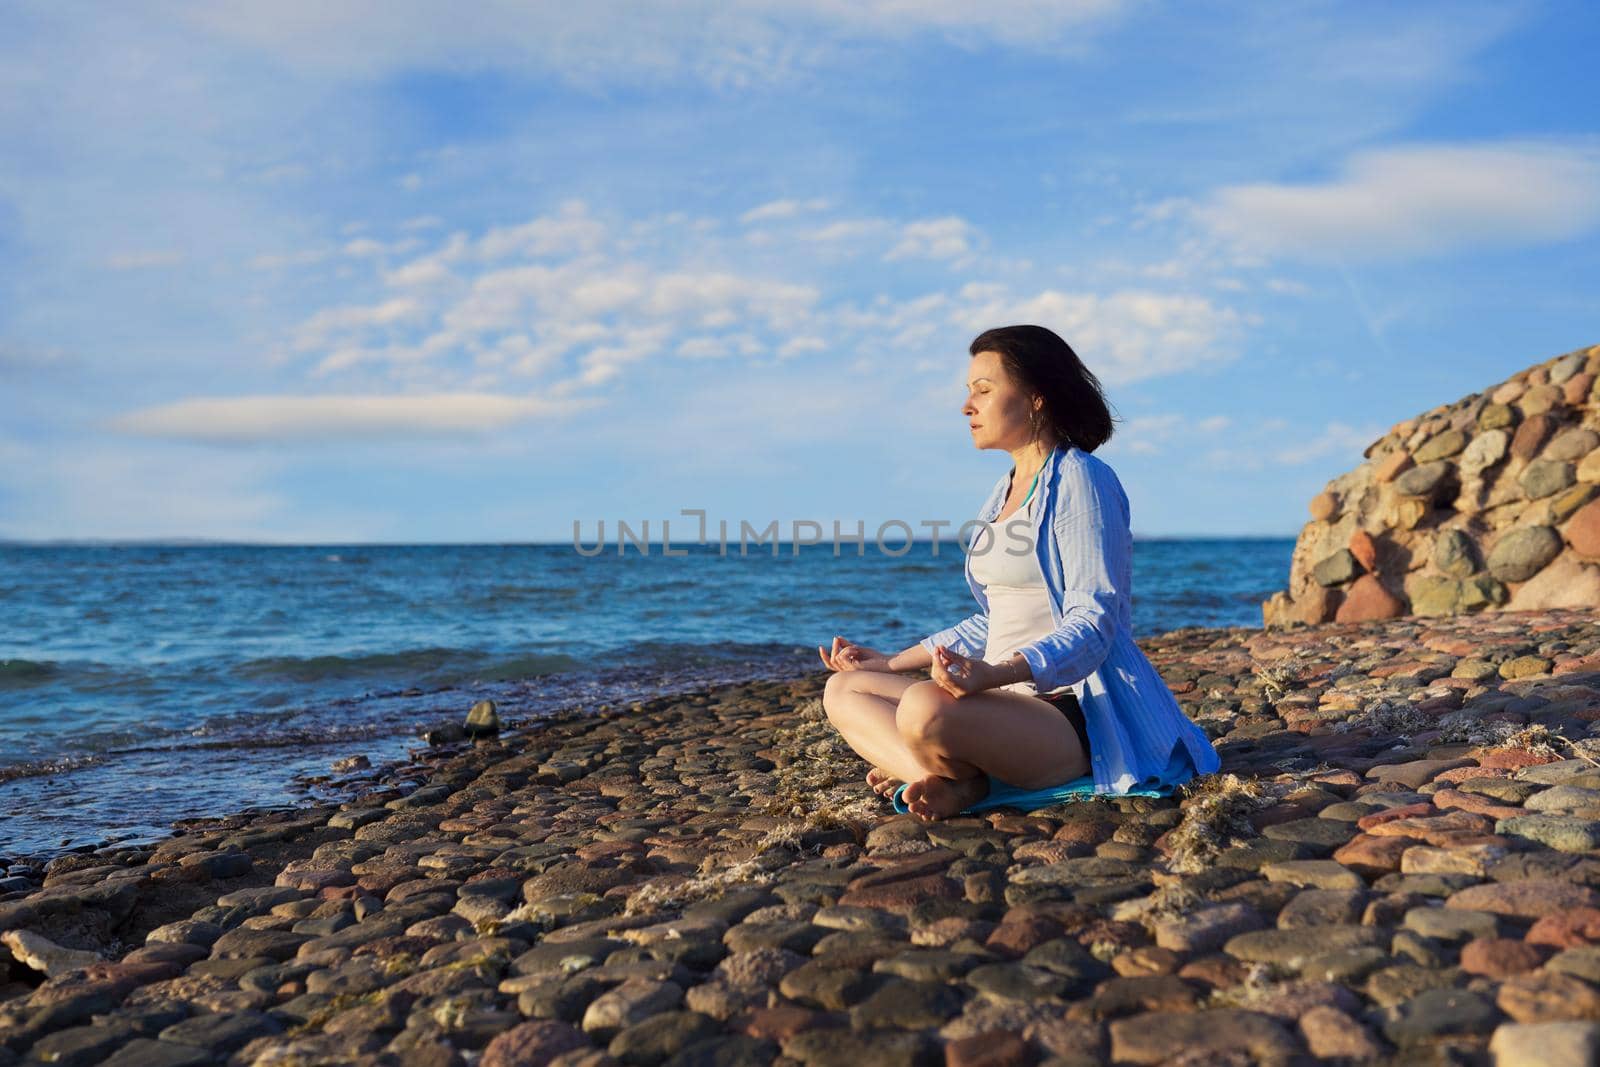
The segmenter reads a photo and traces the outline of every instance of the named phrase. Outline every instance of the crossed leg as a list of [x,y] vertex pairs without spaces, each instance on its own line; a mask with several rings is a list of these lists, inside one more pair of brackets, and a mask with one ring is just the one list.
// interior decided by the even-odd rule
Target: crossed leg
[[1059,710],[1039,698],[1009,690],[989,690],[956,699],[935,683],[874,672],[852,671],[831,675],[824,693],[824,707],[833,723],[856,752],[886,774],[907,783],[904,799],[912,812],[925,819],[946,818],[986,795],[989,775],[1024,789],[1040,789],[1063,784],[1087,773],[1088,761],[1074,730]]

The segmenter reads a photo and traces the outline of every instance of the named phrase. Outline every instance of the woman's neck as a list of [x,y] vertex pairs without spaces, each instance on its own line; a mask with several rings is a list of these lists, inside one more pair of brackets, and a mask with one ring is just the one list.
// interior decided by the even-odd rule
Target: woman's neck
[[1041,469],[1054,449],[1054,445],[1036,441],[1011,452],[1013,462],[1012,483],[1013,487],[1032,479]]

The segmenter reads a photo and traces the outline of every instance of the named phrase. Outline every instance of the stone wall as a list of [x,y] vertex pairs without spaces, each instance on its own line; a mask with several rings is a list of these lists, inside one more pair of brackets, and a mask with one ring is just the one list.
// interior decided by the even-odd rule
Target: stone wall
[[1292,558],[1288,587],[1263,603],[1264,625],[1362,621],[1407,615],[1600,606],[1600,345],[1572,351],[1521,371],[1502,383],[1402,422],[1365,450],[1363,464],[1334,480],[1309,503],[1312,520],[1301,531]]

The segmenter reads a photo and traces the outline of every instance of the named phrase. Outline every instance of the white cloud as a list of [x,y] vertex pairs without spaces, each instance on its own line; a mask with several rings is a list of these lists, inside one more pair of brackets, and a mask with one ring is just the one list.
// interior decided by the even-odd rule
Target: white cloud
[[222,444],[243,444],[365,439],[427,435],[475,435],[534,416],[559,417],[593,406],[592,402],[467,393],[428,395],[247,396],[191,399],[127,413],[112,420],[111,428],[138,436]]
[[1244,471],[1261,470],[1271,467],[1294,467],[1329,458],[1353,467],[1361,461],[1365,448],[1384,434],[1384,428],[1376,424],[1354,426],[1338,420],[1329,420],[1319,430],[1312,427],[1299,427],[1281,418],[1271,417],[1240,429],[1227,443],[1200,453],[1201,461],[1209,467]]
[[1121,384],[1229,362],[1235,358],[1243,330],[1259,320],[1197,295],[1128,289],[1102,293],[1048,289],[1020,297],[1001,285],[972,283],[961,288],[953,318],[974,332],[1000,325],[1034,322],[1056,331],[1107,385]]
[[954,260],[968,256],[972,249],[978,234],[969,222],[956,216],[914,221],[906,224],[901,230],[899,240],[884,256],[884,260],[915,259]]
[[772,201],[758,206],[745,212],[739,217],[739,221],[746,225],[761,222],[791,218],[801,214],[819,212],[827,209],[831,204],[828,200],[821,198],[815,198],[806,200],[784,199]]
[[1217,190],[1193,208],[1195,218],[1219,237],[1264,254],[1322,262],[1400,259],[1434,255],[1477,246],[1540,244],[1574,238],[1600,225],[1600,148],[1594,145],[1510,141],[1496,144],[1424,145],[1372,149],[1351,156],[1339,177],[1322,183],[1238,185]]

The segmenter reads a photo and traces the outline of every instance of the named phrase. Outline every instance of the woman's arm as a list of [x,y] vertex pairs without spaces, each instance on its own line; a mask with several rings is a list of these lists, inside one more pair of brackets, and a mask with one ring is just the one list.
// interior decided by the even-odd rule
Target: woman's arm
[[888,662],[889,670],[895,673],[902,673],[910,671],[929,668],[932,664],[932,654],[919,643],[889,657]]
[[1116,576],[1128,574],[1131,557],[1131,536],[1124,499],[1109,476],[1097,477],[1090,467],[1075,464],[1064,469],[1060,491],[1061,508],[1053,524],[1058,546],[1058,562],[1063,578],[1063,615],[1054,631],[1019,650],[1041,692],[1077,683],[1100,666],[1110,651],[1116,628]]
[[939,646],[945,646],[967,657],[981,659],[986,649],[989,621],[987,614],[980,611],[952,627],[924,638],[918,645],[927,653],[928,661],[924,666],[931,665],[933,649]]

